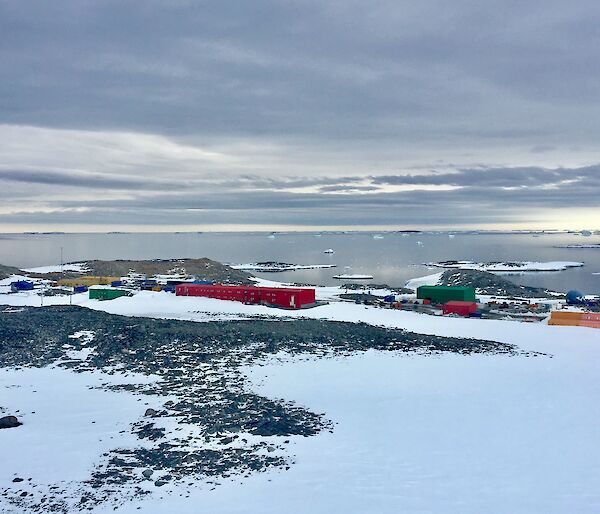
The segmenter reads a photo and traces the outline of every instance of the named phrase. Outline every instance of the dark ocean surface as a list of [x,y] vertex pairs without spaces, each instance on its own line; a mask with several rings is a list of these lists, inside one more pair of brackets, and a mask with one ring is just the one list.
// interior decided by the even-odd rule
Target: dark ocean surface
[[[121,233],[97,234],[0,234],[0,264],[25,267],[59,264],[62,250],[64,262],[94,259],[152,259],[208,257],[224,263],[239,264],[262,261],[277,261],[295,264],[336,264],[336,268],[307,270],[279,273],[264,273],[256,275],[275,280],[328,285],[341,283],[331,277],[336,274],[368,274],[374,276],[373,283],[386,283],[390,285],[403,285],[408,279],[441,271],[421,265],[426,262],[454,259],[481,261],[582,261],[586,266],[560,272],[528,273],[508,276],[511,280],[526,285],[539,286],[561,291],[577,289],[587,294],[600,294],[600,271],[600,249],[558,248],[563,245],[600,243],[600,234],[587,237],[577,234],[523,234],[457,233],[451,238],[448,233],[312,233]],[[322,253],[329,248],[335,250],[333,254]]]

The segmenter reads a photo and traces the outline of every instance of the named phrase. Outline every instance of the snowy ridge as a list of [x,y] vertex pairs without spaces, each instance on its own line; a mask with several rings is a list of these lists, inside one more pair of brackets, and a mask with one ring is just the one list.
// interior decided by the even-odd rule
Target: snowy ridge
[[425,285],[437,285],[440,283],[443,273],[444,272],[439,272],[441,273],[437,273],[421,277],[414,278],[407,281],[405,285],[406,288],[415,290],[416,291],[418,287]]
[[32,268],[22,269],[24,272],[44,274],[47,273],[72,272],[83,273],[87,273],[89,270],[87,263],[83,262],[78,263],[69,263],[61,265],[55,265],[36,267]]

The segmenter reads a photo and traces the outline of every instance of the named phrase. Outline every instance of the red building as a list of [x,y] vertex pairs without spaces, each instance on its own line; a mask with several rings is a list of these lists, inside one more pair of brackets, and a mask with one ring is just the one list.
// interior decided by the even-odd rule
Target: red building
[[477,312],[477,302],[459,301],[450,301],[442,305],[443,313],[444,315],[449,314],[457,314],[461,316],[469,316],[469,314]]
[[315,290],[307,288],[273,288],[253,286],[231,285],[227,285],[215,284],[211,285],[184,283],[176,286],[176,296],[197,296],[242,302],[248,304],[262,304],[275,306],[290,309],[297,309],[314,306],[315,302]]

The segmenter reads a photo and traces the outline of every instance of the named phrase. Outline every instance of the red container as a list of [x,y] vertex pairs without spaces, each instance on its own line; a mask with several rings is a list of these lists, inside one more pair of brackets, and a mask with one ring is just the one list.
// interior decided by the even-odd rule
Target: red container
[[215,284],[211,285],[184,283],[176,286],[176,296],[196,296],[243,302],[249,304],[260,304],[271,305],[291,309],[298,309],[315,305],[315,290],[308,288],[272,288],[253,286],[241,286]]
[[450,301],[442,305],[443,313],[444,315],[451,314],[457,314],[461,316],[467,316],[471,313],[477,312],[477,303],[473,302],[459,301]]

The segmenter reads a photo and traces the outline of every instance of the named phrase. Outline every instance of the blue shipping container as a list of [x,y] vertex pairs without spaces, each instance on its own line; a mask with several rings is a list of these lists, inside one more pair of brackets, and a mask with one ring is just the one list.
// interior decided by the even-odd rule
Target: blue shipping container
[[33,282],[25,281],[15,281],[10,284],[11,288],[11,291],[15,292],[16,291],[20,291],[33,290],[34,286]]
[[111,283],[111,287],[121,287],[122,285],[122,281],[118,280],[119,281],[112,281]]
[[82,286],[75,286],[74,289],[74,293],[82,293],[88,291],[88,287],[84,285],[80,285]]

